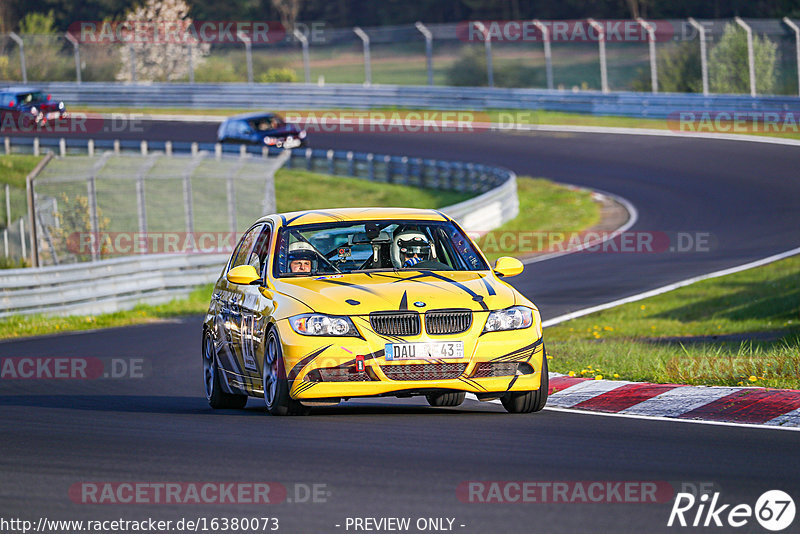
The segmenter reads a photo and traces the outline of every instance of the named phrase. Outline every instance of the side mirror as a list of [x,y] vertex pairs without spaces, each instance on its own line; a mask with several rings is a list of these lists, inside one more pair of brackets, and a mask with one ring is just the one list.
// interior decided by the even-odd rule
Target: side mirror
[[518,275],[524,270],[524,266],[520,260],[510,257],[501,257],[496,262],[494,272],[501,277],[509,277]]
[[261,282],[260,276],[254,267],[250,265],[241,265],[232,269],[227,273],[226,278],[231,283],[242,285],[249,285]]

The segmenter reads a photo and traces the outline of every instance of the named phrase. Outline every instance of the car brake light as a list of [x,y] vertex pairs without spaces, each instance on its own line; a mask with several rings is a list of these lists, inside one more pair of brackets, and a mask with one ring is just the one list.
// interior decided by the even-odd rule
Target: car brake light
[[51,99],[51,94],[48,94],[47,97],[47,101],[50,101]]
[[15,103],[14,101],[10,101],[9,103],[9,107],[14,107]]

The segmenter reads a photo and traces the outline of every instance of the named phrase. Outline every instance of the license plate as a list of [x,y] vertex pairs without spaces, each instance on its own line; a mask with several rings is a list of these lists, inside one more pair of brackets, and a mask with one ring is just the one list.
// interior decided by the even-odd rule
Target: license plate
[[302,142],[298,139],[291,138],[287,138],[287,139],[284,143],[284,147],[287,148],[296,148],[300,146]]
[[389,361],[420,359],[451,359],[463,358],[463,342],[458,341],[456,342],[439,342],[417,343],[394,343],[385,345],[385,359]]

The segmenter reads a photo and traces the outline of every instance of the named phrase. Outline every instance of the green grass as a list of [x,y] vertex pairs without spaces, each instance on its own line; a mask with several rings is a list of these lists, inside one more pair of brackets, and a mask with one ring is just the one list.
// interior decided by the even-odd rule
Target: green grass
[[[549,232],[575,232],[589,228],[600,221],[600,208],[592,199],[590,192],[583,190],[574,190],[541,178],[519,177],[517,181],[519,204],[519,216],[481,237],[477,242],[487,257],[492,262],[502,256],[522,256],[540,250],[534,246],[539,244],[537,240],[531,240],[532,249],[524,244],[524,236]],[[509,234],[514,237],[511,241],[504,241],[503,236]],[[512,244],[507,250],[503,242]],[[520,243],[521,247],[515,247],[513,243]]]
[[418,188],[404,185],[371,182],[357,178],[333,177],[301,170],[283,168],[276,173],[275,187],[278,212],[284,212],[318,208],[363,207],[376,206],[391,207],[439,208],[457,203],[470,198],[470,194],[457,192]]
[[[795,256],[769,265],[719,278],[704,281],[657,296],[572,320],[546,329],[551,371],[590,377],[598,375],[626,380],[717,385],[749,385],[786,388],[800,388],[800,257]],[[715,339],[728,334],[741,334],[733,339]]]

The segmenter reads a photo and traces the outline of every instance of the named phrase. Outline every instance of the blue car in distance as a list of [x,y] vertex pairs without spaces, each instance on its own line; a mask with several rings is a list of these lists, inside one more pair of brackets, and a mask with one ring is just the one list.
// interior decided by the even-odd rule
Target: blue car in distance
[[217,134],[217,142],[222,143],[255,144],[270,147],[292,149],[306,146],[307,140],[307,135],[306,131],[293,124],[285,122],[279,115],[269,112],[259,112],[239,115],[226,119],[219,127]]

